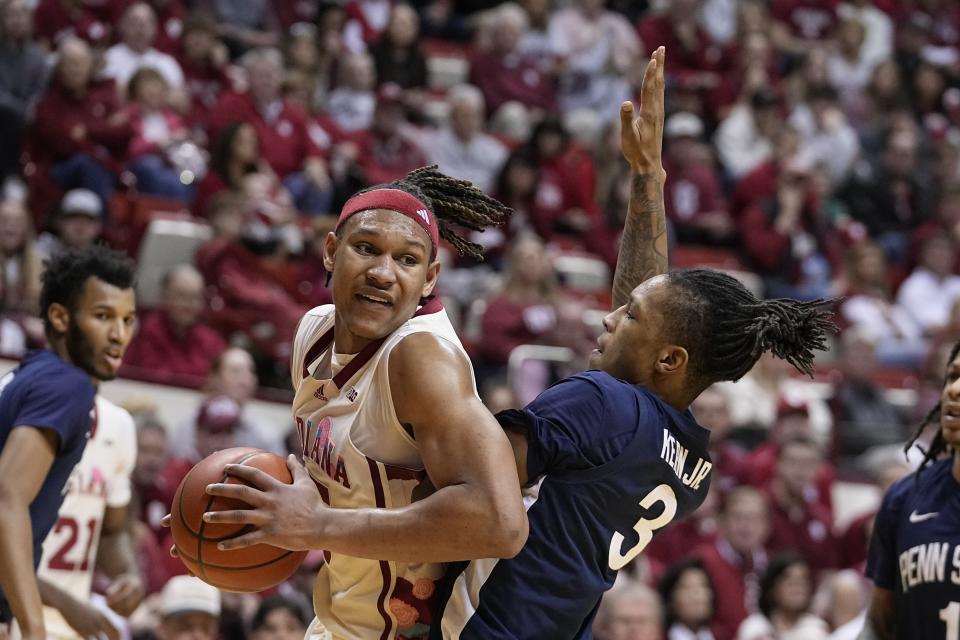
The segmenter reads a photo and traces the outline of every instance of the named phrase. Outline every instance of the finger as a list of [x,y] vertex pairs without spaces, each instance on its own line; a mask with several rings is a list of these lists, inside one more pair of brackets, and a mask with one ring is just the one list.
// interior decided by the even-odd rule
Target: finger
[[287,460],[287,464],[292,476],[294,484],[299,480],[305,479],[309,479],[309,474],[303,464],[299,461],[295,455],[290,454]]
[[624,132],[630,129],[632,126],[634,115],[634,105],[632,101],[626,101],[621,104],[620,112],[621,124],[621,131]]
[[270,518],[265,512],[258,510],[247,509],[245,510],[227,510],[210,512],[204,513],[203,518],[204,522],[215,524],[244,524],[258,526],[262,526],[270,522]]
[[111,640],[120,640],[120,632],[109,620],[106,616],[100,615],[97,620],[97,625],[99,633],[101,637],[104,635]]
[[266,535],[259,529],[250,533],[218,543],[218,549],[225,551],[241,549],[262,543]]
[[160,524],[162,527],[166,527],[169,528],[170,526],[171,521],[172,517],[171,514],[167,514],[161,519]]
[[224,469],[228,475],[244,480],[258,489],[266,490],[278,485],[278,481],[268,474],[252,466],[233,464],[227,464]]
[[264,505],[264,493],[257,489],[246,485],[238,484],[234,484],[215,483],[206,486],[206,492],[210,495],[239,500],[254,507],[258,507]]

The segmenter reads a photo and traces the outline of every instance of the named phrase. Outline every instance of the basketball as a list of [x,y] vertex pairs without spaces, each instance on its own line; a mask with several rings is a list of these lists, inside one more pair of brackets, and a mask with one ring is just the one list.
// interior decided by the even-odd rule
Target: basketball
[[238,500],[207,495],[206,486],[213,483],[244,484],[242,480],[227,475],[223,468],[228,464],[241,464],[254,467],[283,482],[292,483],[292,478],[284,458],[260,449],[238,447],[218,451],[195,465],[184,478],[175,495],[172,507],[171,531],[180,559],[191,572],[206,583],[226,591],[241,592],[260,592],[278,584],[293,574],[306,555],[306,551],[295,552],[265,544],[259,544],[243,549],[224,551],[217,548],[218,542],[245,534],[251,530],[251,525],[211,523],[204,522],[202,517],[205,512],[249,508],[246,504]]

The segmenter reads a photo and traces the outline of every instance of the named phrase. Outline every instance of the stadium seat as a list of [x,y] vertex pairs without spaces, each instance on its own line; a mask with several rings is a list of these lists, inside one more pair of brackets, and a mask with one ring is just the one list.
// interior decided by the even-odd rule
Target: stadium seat
[[593,293],[597,294],[609,291],[611,284],[611,276],[609,266],[602,260],[593,256],[570,254],[561,254],[554,259],[554,268],[565,289],[582,293]]
[[190,220],[157,217],[150,221],[140,248],[138,262],[138,297],[142,304],[148,307],[155,306],[159,301],[162,278],[167,271],[180,264],[193,264],[195,254],[199,246],[211,237],[212,233],[211,229],[207,224]]
[[525,370],[526,365],[533,363],[555,367],[569,367],[574,360],[575,354],[572,349],[565,347],[538,345],[520,345],[512,350],[508,359],[507,374],[507,383],[518,395],[522,403],[526,403],[554,381],[545,376],[541,384],[535,388],[531,386],[533,380],[536,376]]
[[709,267],[719,269],[727,270],[746,271],[735,251],[728,248],[694,245],[678,245],[670,249],[670,263],[673,268]]

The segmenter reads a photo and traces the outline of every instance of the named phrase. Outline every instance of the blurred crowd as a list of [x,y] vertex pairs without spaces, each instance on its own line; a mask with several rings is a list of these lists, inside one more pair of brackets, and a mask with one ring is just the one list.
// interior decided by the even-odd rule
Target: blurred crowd
[[[714,498],[690,520],[667,529],[603,604],[597,623],[598,638],[734,639],[846,637],[865,601],[862,567],[871,514],[837,527],[832,494],[836,478],[851,476],[883,488],[911,467],[895,451],[938,397],[947,350],[960,333],[960,5],[950,0],[468,0],[337,0],[0,0],[0,354],[13,358],[44,341],[37,310],[42,259],[56,251],[104,240],[136,253],[139,236],[129,230],[142,212],[175,212],[210,229],[191,264],[170,265],[125,361],[125,376],[209,390],[192,425],[162,425],[149,410],[133,410],[141,429],[137,483],[146,562],[153,593],[174,573],[158,523],[181,476],[206,453],[235,443],[285,451],[285,425],[251,425],[242,407],[260,390],[286,388],[290,339],[304,310],[331,301],[320,252],[341,204],[359,188],[396,179],[425,163],[470,181],[516,209],[508,227],[476,235],[486,248],[484,262],[473,265],[444,249],[440,296],[474,361],[482,396],[492,410],[520,405],[559,377],[582,366],[600,329],[630,190],[630,173],[619,153],[618,105],[636,97],[650,51],[666,45],[668,112],[664,130],[665,197],[674,267],[706,264],[731,271],[759,294],[807,299],[835,297],[840,333],[815,382],[794,378],[780,361],[765,357],[744,380],[705,392],[693,411],[713,432]],[[230,596],[222,604],[233,633],[274,617],[299,619],[293,608],[252,618],[256,603]],[[910,390],[907,403],[890,388]]]

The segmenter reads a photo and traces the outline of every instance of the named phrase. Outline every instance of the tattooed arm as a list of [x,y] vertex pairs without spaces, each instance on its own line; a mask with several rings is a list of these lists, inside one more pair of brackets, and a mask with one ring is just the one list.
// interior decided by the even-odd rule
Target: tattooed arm
[[664,119],[664,48],[660,47],[652,55],[643,80],[639,116],[635,118],[633,104],[626,101],[621,107],[621,149],[633,172],[630,199],[614,279],[612,294],[614,310],[626,303],[632,290],[645,280],[666,272],[668,247],[666,231],[663,191],[666,175],[661,163],[661,154]]

